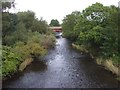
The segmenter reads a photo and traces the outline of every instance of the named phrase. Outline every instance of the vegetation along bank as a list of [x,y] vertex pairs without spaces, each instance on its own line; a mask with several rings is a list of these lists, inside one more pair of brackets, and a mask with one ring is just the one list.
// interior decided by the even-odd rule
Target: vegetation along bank
[[9,77],[10,77],[15,73],[19,71],[23,71],[27,65],[29,65],[34,59],[35,58],[41,57],[46,54],[49,48],[54,46],[55,42],[55,38],[52,32],[49,30],[47,22],[41,18],[40,20],[35,17],[35,13],[31,11],[20,12],[16,13],[11,13],[10,14],[9,9],[14,6],[14,1],[13,3],[3,2],[2,5],[2,49],[1,47],[2,53],[2,59],[1,64],[2,62],[2,67],[0,71],[2,71],[1,76],[2,74],[3,80],[4,80]]
[[103,6],[103,5],[99,3],[95,3],[88,7],[85,10],[81,11],[83,12],[75,11],[70,14],[66,15],[66,16],[63,20],[62,26],[63,28],[63,35],[67,38],[73,41],[73,46],[81,51],[85,52],[90,54],[92,58],[95,58],[96,62],[101,65],[105,66],[105,68],[111,71],[118,76],[120,76],[120,74],[118,71],[120,68],[120,46],[118,43],[120,40],[118,37],[120,22],[119,24],[120,18],[120,8],[117,7],[112,5],[110,6]]

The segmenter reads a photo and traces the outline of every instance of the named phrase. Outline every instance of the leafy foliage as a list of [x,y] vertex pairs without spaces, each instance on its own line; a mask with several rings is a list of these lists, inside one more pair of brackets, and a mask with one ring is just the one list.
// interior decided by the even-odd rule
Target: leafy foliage
[[21,64],[23,62],[27,59],[29,58],[33,58],[42,56],[46,54],[47,52],[47,48],[49,48],[54,45],[55,39],[52,33],[49,31],[48,26],[48,25],[45,20],[41,19],[40,20],[35,17],[35,13],[31,11],[23,12],[18,12],[17,14],[13,14],[8,12],[4,12],[6,9],[12,7],[12,6],[10,5],[14,3],[5,3],[5,5],[3,5],[3,10],[4,8],[2,15],[3,18],[2,19],[3,34],[2,35],[2,44],[3,48],[2,53],[2,75],[3,79],[6,77],[10,76],[19,70],[18,69],[18,68]]
[[35,13],[31,11],[26,11],[28,12],[18,12],[17,14],[19,22],[21,22],[25,24],[25,28],[28,29],[30,29],[33,23],[33,20],[35,20]]
[[[120,42],[120,38],[119,40],[118,37],[119,29],[118,31],[119,24],[120,8],[116,7],[112,5],[113,6],[103,6],[103,5],[99,3],[96,3],[82,11],[82,13],[77,16],[73,15],[74,14],[67,15],[65,19],[63,21],[63,25],[64,35],[70,39],[74,39],[75,43],[79,45],[85,46],[90,53],[94,53],[96,57],[97,56],[100,56],[104,58],[105,58],[113,57],[114,59],[113,60],[115,61],[115,58],[118,58],[120,53],[120,50],[118,50],[120,45],[117,43]],[[75,37],[76,35],[76,39]],[[76,18],[78,19],[75,19]]]
[[41,39],[42,38],[40,41],[41,45],[45,48],[47,49],[54,46],[55,44],[55,38],[52,34],[50,35],[42,35]]
[[5,9],[10,9],[11,7],[15,7],[15,5],[14,0],[12,1],[14,2],[2,2],[2,12],[5,12],[7,10]]
[[15,27],[17,24],[17,16],[14,14],[12,14],[8,12],[3,12],[2,15],[2,28],[3,30],[2,31],[3,35],[2,33],[3,37],[6,35],[10,34],[15,31]]
[[16,53],[12,52],[10,47],[4,46],[3,45],[2,56],[3,54],[2,59],[2,75],[3,77],[10,76],[11,73],[15,73],[17,70],[17,68],[19,64],[21,59]]
[[3,17],[2,19],[3,25],[2,23],[3,27],[3,32],[2,37],[4,46],[5,45],[12,45],[16,43],[14,42],[23,41],[25,42],[28,38],[29,37],[28,33],[32,31],[33,32],[38,32],[42,34],[44,34],[48,32],[49,31],[48,26],[45,20],[37,20],[39,19],[35,18],[35,16],[34,12],[30,11],[26,11],[28,12],[19,12],[16,14],[12,14],[8,12],[3,13]]
[[39,20],[36,19],[33,21],[33,25],[31,27],[31,31],[35,32],[36,31],[40,33],[44,33],[48,32],[49,28],[48,30],[48,26],[45,20],[41,20],[43,19]]
[[56,19],[52,19],[49,25],[52,26],[60,26],[59,21]]
[[7,76],[11,76],[11,74],[12,74],[17,71],[18,71],[18,68],[23,61],[29,58],[36,58],[42,56],[43,56],[47,53],[47,49],[52,46],[54,45],[55,40],[53,35],[51,34],[52,35],[47,35],[41,34],[38,32],[28,32],[26,41],[25,42],[22,40],[20,41],[19,39],[17,42],[16,41],[14,45],[11,46],[13,47],[3,46],[3,51],[2,66],[2,70],[3,68],[2,74],[3,78]]
[[76,25],[79,15],[80,17],[80,12],[76,11],[75,12],[71,12],[73,13],[68,15],[63,19],[62,27],[64,32],[63,31],[64,36],[72,40],[75,40],[77,36],[76,32],[74,30],[74,26]]

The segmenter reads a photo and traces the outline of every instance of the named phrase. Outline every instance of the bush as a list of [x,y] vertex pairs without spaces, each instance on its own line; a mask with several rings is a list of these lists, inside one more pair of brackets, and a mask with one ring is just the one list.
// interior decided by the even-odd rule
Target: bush
[[54,46],[55,42],[55,38],[52,34],[50,35],[42,35],[40,41],[41,45],[45,48],[47,49]]
[[28,58],[35,57],[42,56],[46,53],[46,49],[43,48],[40,44],[32,42],[28,42],[26,45],[21,42],[17,43],[13,49],[13,51],[17,53],[17,54],[21,56],[22,60],[23,61]]
[[18,68],[17,68],[19,64],[21,59],[16,53],[12,52],[10,47],[4,46],[3,45],[2,56],[2,76],[3,78],[7,76],[9,76],[17,71]]
[[25,45],[27,51],[28,49],[29,54],[33,57],[37,57],[45,55],[47,51],[45,50],[47,49],[42,48],[44,47],[39,44],[40,43],[29,42],[28,41],[27,45]]

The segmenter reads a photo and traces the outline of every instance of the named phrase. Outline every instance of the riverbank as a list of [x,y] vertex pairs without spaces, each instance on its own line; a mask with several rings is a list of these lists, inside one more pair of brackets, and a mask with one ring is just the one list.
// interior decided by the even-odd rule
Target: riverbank
[[103,66],[106,70],[110,71],[114,74],[117,75],[117,79],[120,80],[120,74],[119,69],[120,71],[120,66],[118,65],[114,65],[112,59],[111,58],[107,59],[105,59],[101,57],[97,57],[95,56],[91,53],[85,48],[79,45],[77,45],[73,43],[72,42],[72,47],[76,49],[81,51],[82,53],[86,53],[90,55],[90,57],[94,59],[97,64]]
[[27,68],[29,68],[32,64],[37,62],[37,63],[39,66],[38,70],[39,68],[40,70],[44,68],[45,66],[46,68],[46,65],[44,61],[40,60],[38,59],[40,58],[31,58],[27,59],[19,65],[19,66],[16,72],[12,73],[9,77],[2,78],[2,82],[3,84],[16,78],[18,78],[22,76],[22,74],[23,76]]
[[55,39],[54,35],[50,34],[52,35],[42,35],[38,34],[41,36],[34,39],[34,36],[32,37],[31,38],[28,42],[27,40],[27,43],[22,42],[16,43],[13,47],[7,46],[3,46],[2,55],[3,53],[2,64],[2,80],[4,81],[8,79],[6,78],[12,78],[14,75],[15,74],[19,72],[23,72],[26,67],[31,64],[34,60],[36,58],[40,58],[46,55],[49,49],[50,48],[54,47],[55,43]]

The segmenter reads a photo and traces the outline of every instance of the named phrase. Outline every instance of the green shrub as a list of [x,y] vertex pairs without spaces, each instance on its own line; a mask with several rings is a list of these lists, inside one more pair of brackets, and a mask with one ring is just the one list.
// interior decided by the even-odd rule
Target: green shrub
[[25,47],[26,47],[26,51],[27,49],[29,53],[32,57],[37,57],[45,55],[47,51],[45,51],[47,50],[42,47],[44,46],[42,46],[38,43],[30,42],[29,41]]
[[120,55],[118,55],[114,54],[112,58],[113,63],[118,66],[120,66]]
[[55,42],[55,38],[54,35],[50,34],[52,35],[42,35],[40,39],[40,42],[43,47],[47,49],[54,46]]
[[25,43],[23,42],[17,42],[14,46],[14,48],[12,48],[12,51],[17,53],[22,59],[20,60],[25,61],[23,60],[27,58],[30,57],[29,49],[27,49]]
[[41,34],[40,34],[36,32],[37,33],[33,33],[33,36],[29,37],[28,41],[26,43],[22,42],[18,42],[15,44],[13,49],[12,50],[21,56],[21,57],[23,61],[28,58],[35,57],[43,56],[47,51],[46,50],[42,45],[40,41],[42,38],[41,39]]
[[29,32],[28,34],[28,38],[27,42],[31,42],[38,43],[40,44],[40,40],[42,36],[43,35],[38,32]]
[[18,68],[17,68],[20,62],[20,58],[21,59],[16,53],[12,52],[10,47],[4,46],[3,45],[2,56],[2,76],[3,78],[7,76],[9,76],[15,72],[16,72]]

